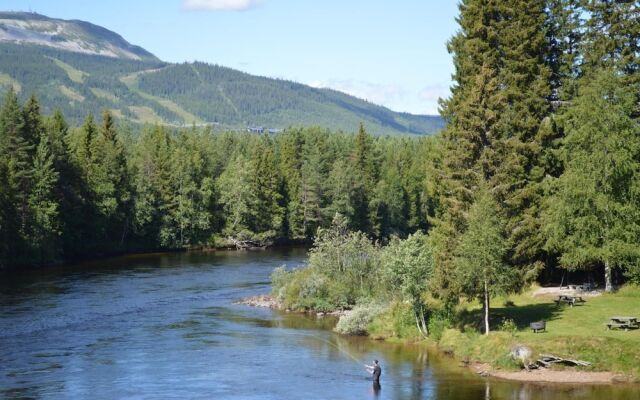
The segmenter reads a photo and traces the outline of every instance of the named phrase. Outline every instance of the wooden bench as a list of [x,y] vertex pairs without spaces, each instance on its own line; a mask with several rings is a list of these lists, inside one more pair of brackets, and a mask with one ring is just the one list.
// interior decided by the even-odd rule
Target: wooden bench
[[530,323],[530,328],[534,331],[532,332],[537,333],[541,331],[545,331],[546,333],[546,322],[544,321],[536,321],[538,322],[534,322]]
[[624,329],[626,332],[630,329],[636,329],[640,328],[640,326],[636,317],[623,317],[617,316],[619,317],[611,317],[609,322],[606,324],[609,329]]

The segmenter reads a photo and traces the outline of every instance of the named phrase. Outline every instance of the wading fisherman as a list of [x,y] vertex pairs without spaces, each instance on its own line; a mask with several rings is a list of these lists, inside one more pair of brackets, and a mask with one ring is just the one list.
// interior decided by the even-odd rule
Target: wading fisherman
[[367,368],[368,372],[372,374],[374,385],[379,385],[379,383],[381,372],[381,368],[377,359],[375,359],[373,365],[365,365],[366,369]]

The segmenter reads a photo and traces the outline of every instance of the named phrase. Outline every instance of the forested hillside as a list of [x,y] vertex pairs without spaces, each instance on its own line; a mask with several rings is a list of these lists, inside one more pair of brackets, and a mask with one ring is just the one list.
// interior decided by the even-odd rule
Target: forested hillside
[[104,109],[109,109],[116,119],[138,124],[150,123],[176,126],[209,125],[216,130],[245,129],[249,126],[280,130],[292,126],[321,126],[334,130],[351,131],[362,121],[372,134],[433,134],[443,127],[442,118],[435,116],[422,116],[394,112],[382,107],[333,90],[319,89],[288,81],[254,76],[221,66],[199,63],[170,64],[152,60],[143,61],[77,53],[28,44],[0,43],[0,96],[12,86],[23,102],[33,93],[39,98],[45,114],[60,109],[71,123],[80,124],[87,113],[99,114]]

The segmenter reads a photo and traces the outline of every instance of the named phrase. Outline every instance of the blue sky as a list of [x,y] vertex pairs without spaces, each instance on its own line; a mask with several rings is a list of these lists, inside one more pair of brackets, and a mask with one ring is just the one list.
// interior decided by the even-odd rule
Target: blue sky
[[97,1],[76,0],[0,0],[0,10],[29,10],[57,18],[86,20],[117,32],[130,42],[142,46],[163,60],[177,62],[198,60],[230,67],[254,74],[291,80],[320,87],[331,87],[388,107],[394,110],[425,114],[437,114],[437,99],[448,95],[453,68],[451,58],[446,49],[446,42],[456,30],[457,1],[399,0],[126,0]]

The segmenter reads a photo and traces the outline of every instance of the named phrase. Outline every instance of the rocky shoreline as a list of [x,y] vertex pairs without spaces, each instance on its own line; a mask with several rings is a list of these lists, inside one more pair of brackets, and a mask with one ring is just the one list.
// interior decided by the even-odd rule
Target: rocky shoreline
[[[246,305],[248,306],[273,309],[288,312],[292,312],[295,311],[287,308],[279,301],[269,294],[261,294],[254,296],[244,297],[234,301],[234,304]],[[307,314],[312,314],[319,318],[326,316],[340,317],[349,314],[352,310],[335,310],[331,312],[299,311],[302,313]]]
[[283,310],[283,307],[282,303],[273,298],[271,295],[265,294],[254,296],[244,297],[234,301],[234,304],[238,304],[250,306],[255,307],[275,309]]

